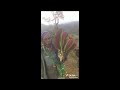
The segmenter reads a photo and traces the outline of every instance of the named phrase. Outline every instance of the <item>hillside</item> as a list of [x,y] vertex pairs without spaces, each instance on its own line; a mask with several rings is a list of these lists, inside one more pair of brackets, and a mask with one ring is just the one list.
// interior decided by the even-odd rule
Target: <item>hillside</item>
[[[58,26],[64,30],[69,33],[73,33],[77,35],[79,35],[79,22],[77,21],[73,21],[75,22],[64,23],[66,24],[61,24]],[[53,25],[48,25],[50,26],[42,24],[41,25],[41,31],[45,31],[46,30],[51,31],[55,28],[54,27]]]

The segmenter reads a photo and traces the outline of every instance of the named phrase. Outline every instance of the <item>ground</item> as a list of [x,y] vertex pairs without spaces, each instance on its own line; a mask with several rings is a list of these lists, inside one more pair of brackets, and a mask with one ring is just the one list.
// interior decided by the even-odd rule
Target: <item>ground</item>
[[[79,58],[76,56],[74,51],[73,51],[69,53],[67,61],[63,64],[65,65],[66,76],[69,76],[66,78],[70,78],[70,75],[73,76],[79,76]],[[74,78],[75,77],[73,77],[73,78]],[[80,77],[78,77],[78,78],[79,78]]]

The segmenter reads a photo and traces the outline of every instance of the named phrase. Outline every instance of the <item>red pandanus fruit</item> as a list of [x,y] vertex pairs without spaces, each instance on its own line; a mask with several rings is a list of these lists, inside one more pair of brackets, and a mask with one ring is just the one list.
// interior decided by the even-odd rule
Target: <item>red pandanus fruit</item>
[[66,53],[67,54],[77,46],[77,44],[73,38],[72,38],[68,40],[64,48],[64,53]]
[[55,47],[56,49],[60,49],[60,38],[62,30],[63,29],[60,29],[56,32],[55,37]]
[[75,41],[74,41],[70,47],[66,50],[66,54],[67,54],[72,50],[76,48],[77,44]]
[[62,30],[60,37],[60,42],[59,40],[60,44],[60,48],[61,54],[63,51],[64,47],[67,40],[67,36],[68,36],[67,32],[63,31]]
[[63,31],[62,34],[62,50],[64,49],[65,43],[66,45],[68,35],[67,32]]
[[64,47],[67,40],[66,40],[68,35],[67,32],[66,32],[61,29],[60,29],[56,32],[55,39],[55,45],[56,49],[57,49],[63,50],[63,46]]
[[55,39],[55,47],[58,51],[58,55],[60,59],[60,61],[65,57],[63,56],[68,55],[68,53],[76,47],[76,45],[75,41],[72,37],[70,38],[69,39],[68,33],[60,29],[56,32]]
[[66,53],[67,49],[70,48],[73,42],[73,39],[68,39],[64,47],[64,53]]
[[56,32],[55,37],[55,47],[58,51],[58,53],[61,61],[63,57],[63,51],[65,44],[67,40],[67,36],[68,36],[67,32],[66,32],[61,29],[60,29]]
[[63,31],[62,30],[60,37],[60,42],[59,40],[60,44],[60,49],[58,50],[60,59],[60,61],[63,60],[64,56],[64,51],[63,53],[64,45],[65,42],[64,42],[67,37],[67,33]]

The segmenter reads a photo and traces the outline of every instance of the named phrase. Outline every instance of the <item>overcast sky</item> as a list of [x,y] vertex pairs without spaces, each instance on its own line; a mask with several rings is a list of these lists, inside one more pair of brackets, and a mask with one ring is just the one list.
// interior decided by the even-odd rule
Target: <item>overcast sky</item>
[[[75,21],[79,21],[79,11],[63,11],[64,19],[65,20],[59,19],[59,24],[64,23]],[[44,21],[44,19],[42,19],[44,17],[48,18],[47,17],[53,18],[51,12],[49,11],[41,11],[41,17],[41,23],[47,25],[55,23],[53,22],[49,23]]]

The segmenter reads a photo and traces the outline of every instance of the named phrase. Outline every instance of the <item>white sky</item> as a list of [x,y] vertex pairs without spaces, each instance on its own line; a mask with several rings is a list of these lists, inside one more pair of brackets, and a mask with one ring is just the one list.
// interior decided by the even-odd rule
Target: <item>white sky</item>
[[[63,11],[64,19],[59,19],[59,24],[64,23],[70,22],[73,21],[79,21],[79,11]],[[52,18],[52,15],[50,11],[41,11],[41,18],[41,23],[46,25],[53,24],[55,22],[48,23],[47,21],[46,23],[44,19],[42,19],[44,17],[48,18],[48,17]]]

